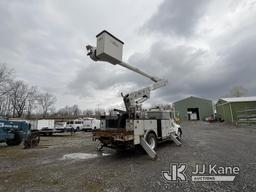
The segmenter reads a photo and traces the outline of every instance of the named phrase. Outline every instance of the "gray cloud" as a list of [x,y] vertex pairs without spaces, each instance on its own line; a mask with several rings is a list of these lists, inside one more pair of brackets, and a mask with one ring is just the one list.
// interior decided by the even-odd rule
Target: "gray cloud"
[[[97,91],[102,91],[104,84],[102,80],[102,85],[87,81],[84,81],[82,86],[90,89],[90,99],[87,95],[86,100],[78,97],[66,87],[69,83],[75,89],[76,85],[72,83],[81,69],[91,67],[91,61],[85,55],[85,44],[95,42],[95,36],[101,30],[106,29],[125,39],[130,37],[136,27],[143,23],[146,17],[151,14],[150,7],[155,6],[156,2],[149,2],[146,6],[142,6],[147,1],[139,1],[133,13],[129,11],[134,7],[134,3],[129,1],[121,2],[112,1],[104,2],[98,0],[92,1],[77,0],[73,2],[66,0],[24,1],[14,0],[12,1],[4,0],[0,2],[0,20],[1,24],[0,31],[0,62],[4,62],[16,70],[17,79],[22,79],[45,90],[49,91],[58,96],[57,108],[67,104],[71,105],[75,102],[79,101],[81,108],[88,106],[94,106],[100,99]],[[123,30],[128,23],[133,23],[129,28]],[[84,76],[92,75],[85,71]],[[145,7],[149,11],[142,11]],[[93,76],[100,75],[100,71]],[[99,69],[95,67],[95,72]],[[97,84],[99,88],[95,88]],[[134,23],[135,18],[137,23]]]
[[190,1],[184,0],[180,1],[174,0],[164,0],[162,4],[159,7],[157,13],[153,15],[145,25],[145,27],[150,31],[157,32],[161,33],[165,35],[172,35],[183,36],[187,37],[194,33],[194,31],[201,17],[204,15],[206,7],[209,3],[209,1],[201,0],[188,0]]
[[[162,42],[158,42],[153,45],[148,53],[139,54],[135,54],[130,57],[128,62],[132,65],[137,67],[155,76],[169,80],[169,84],[167,88],[163,88],[164,91],[159,92],[158,96],[170,98],[169,96],[176,95],[176,96],[189,93],[189,91],[193,89],[191,86],[191,81],[193,84],[193,79],[197,77],[197,73],[200,72],[200,66],[203,65],[201,58],[204,57],[205,51],[197,48],[183,46],[171,47]],[[135,73],[119,67],[106,64],[97,64],[95,63],[79,72],[77,78],[73,82],[69,84],[69,90],[82,94],[89,95],[90,89],[86,89],[85,86],[89,84],[95,88],[93,89],[105,89],[118,84],[124,84],[130,83],[135,86],[131,87],[135,90],[148,85],[152,83],[152,82],[141,76]],[[80,91],[84,89],[84,93]],[[122,91],[129,91],[124,89]],[[196,82],[200,82],[198,79]]]
[[[150,103],[160,103],[171,102],[190,95],[195,95],[215,99],[226,94],[233,85],[241,85],[248,89],[250,95],[256,95],[254,74],[255,70],[255,41],[256,25],[255,21],[256,13],[255,5],[249,1],[213,1],[193,0],[185,1],[165,0],[159,5],[158,1],[140,1],[135,8],[134,3],[129,1],[119,1],[111,0],[107,2],[78,0],[74,3],[67,1],[52,0],[38,1],[8,1],[2,0],[0,4],[0,19],[1,23],[0,32],[0,54],[1,62],[6,62],[10,67],[14,68],[19,79],[23,79],[57,95],[60,102],[58,107],[69,104],[79,103],[81,108],[89,106],[93,107],[100,103],[102,107],[120,102],[119,93],[133,91],[148,85],[151,81],[119,66],[115,66],[100,62],[94,64],[84,53],[84,43],[95,43],[95,34],[105,28],[125,41],[124,56],[129,54],[128,63],[156,76],[165,78],[169,80],[168,86],[153,92]],[[138,33],[139,29],[150,33]],[[155,6],[159,6],[157,10],[153,12]]]
[[[180,77],[169,78],[169,81],[172,81],[167,89],[163,89],[156,94],[160,97],[163,96],[163,100],[168,101],[172,101],[177,100],[185,96],[194,95],[210,98],[215,100],[227,94],[231,88],[239,84],[249,90],[249,95],[256,95],[256,88],[255,86],[256,78],[255,74],[256,68],[255,62],[256,58],[254,51],[256,48],[256,41],[253,35],[246,38],[240,41],[232,47],[228,47],[225,52],[219,59],[212,64],[214,65],[209,65],[209,57],[211,53],[207,52],[203,54],[198,54],[195,59],[193,63],[187,62],[183,63],[183,70],[174,70],[172,73]],[[184,52],[184,49],[182,52],[184,53],[183,57],[187,58],[193,56],[188,52]]]
[[[237,43],[232,49],[226,50],[229,54],[224,54],[218,62],[211,64],[209,60],[211,56],[209,51],[187,46],[170,46],[162,42],[158,42],[153,45],[148,53],[140,54],[135,54],[130,57],[129,62],[130,63],[154,75],[168,79],[169,83],[167,87],[157,90],[153,95],[151,103],[162,102],[172,102],[186,96],[193,95],[214,99],[224,96],[234,85],[241,85],[249,89],[249,93],[252,95],[256,95],[256,86],[255,88],[256,77],[254,74],[256,70],[255,62],[256,58],[254,51],[256,48],[256,43],[254,37],[248,37],[247,39]],[[68,87],[77,93],[82,89],[81,84],[86,83],[92,83],[95,89],[106,89],[114,85],[121,84],[132,83],[135,85],[132,89],[136,90],[136,88],[146,86],[152,82],[146,80],[131,72],[127,71],[119,74],[115,66],[109,65],[114,69],[110,69],[104,66],[92,64],[92,66],[81,71],[75,81]],[[121,87],[119,91],[126,91],[125,87]],[[88,91],[82,94],[89,95]],[[86,71],[89,75],[85,76]],[[113,70],[111,74],[109,74],[111,70]]]

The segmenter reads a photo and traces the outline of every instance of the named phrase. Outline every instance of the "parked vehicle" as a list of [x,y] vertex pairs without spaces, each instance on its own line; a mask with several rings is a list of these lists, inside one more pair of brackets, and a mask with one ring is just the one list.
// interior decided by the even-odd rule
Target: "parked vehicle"
[[82,129],[83,125],[83,120],[81,119],[75,119],[77,120],[68,121],[66,127],[66,129],[73,129],[74,131],[78,131]]
[[100,120],[93,118],[87,118],[83,120],[83,126],[82,130],[86,131],[91,130],[95,130],[100,128]]
[[54,127],[56,131],[61,132],[66,132],[66,127],[67,123],[65,122],[55,122],[55,126]]

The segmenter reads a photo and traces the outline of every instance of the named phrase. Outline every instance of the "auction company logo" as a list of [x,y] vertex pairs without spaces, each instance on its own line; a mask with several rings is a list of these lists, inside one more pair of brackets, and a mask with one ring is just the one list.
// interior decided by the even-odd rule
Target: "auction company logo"
[[[201,164],[196,164],[195,166],[195,170],[192,171],[192,181],[234,181],[235,177],[235,176],[239,174],[239,167],[235,166],[225,166],[227,167],[222,166],[218,166],[215,164],[213,165],[209,164],[209,165],[205,164],[199,165]],[[168,171],[162,171],[162,176],[164,180],[168,182],[173,181],[187,181],[187,176],[185,172],[187,171],[187,164],[185,163],[179,163],[181,164],[173,163],[175,164],[170,164],[170,170]]]

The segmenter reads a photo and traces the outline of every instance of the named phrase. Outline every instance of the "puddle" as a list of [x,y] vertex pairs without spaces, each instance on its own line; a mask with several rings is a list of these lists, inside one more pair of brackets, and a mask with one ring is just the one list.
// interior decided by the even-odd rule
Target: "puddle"
[[95,158],[99,155],[96,154],[82,153],[70,153],[72,154],[68,154],[62,155],[64,156],[60,159],[63,160],[79,160],[90,159]]
[[102,156],[109,156],[111,154],[107,153],[102,153]]
[[90,153],[70,153],[72,154],[67,154],[63,155],[63,157],[59,160],[81,160],[90,159],[102,156],[108,156],[111,154],[105,153],[96,154]]

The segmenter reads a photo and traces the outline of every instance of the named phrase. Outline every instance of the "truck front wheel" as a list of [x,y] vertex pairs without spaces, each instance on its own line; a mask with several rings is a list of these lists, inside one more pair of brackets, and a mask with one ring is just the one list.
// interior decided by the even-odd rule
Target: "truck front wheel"
[[147,142],[153,150],[155,150],[157,146],[157,139],[154,133],[149,133],[147,136],[146,140]]

